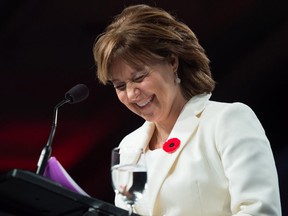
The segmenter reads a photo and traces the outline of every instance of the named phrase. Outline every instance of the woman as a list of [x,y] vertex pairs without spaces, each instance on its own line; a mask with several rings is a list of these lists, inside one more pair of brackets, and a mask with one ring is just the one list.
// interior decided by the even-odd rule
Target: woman
[[[135,5],[125,8],[97,39],[93,51],[97,67],[97,76],[101,83],[105,84],[112,83],[119,99],[127,108],[144,119],[145,123],[122,140],[119,147],[132,147],[137,145],[145,149],[148,172],[148,187],[143,197],[136,204],[134,210],[137,214],[143,215],[200,216],[255,215],[281,215],[278,180],[275,164],[270,145],[263,128],[253,111],[247,105],[240,103],[223,103],[210,100],[211,94],[215,86],[209,66],[209,60],[195,35],[188,26],[178,20],[164,10],[146,5]],[[115,201],[116,206],[127,209],[125,204],[116,194]]]

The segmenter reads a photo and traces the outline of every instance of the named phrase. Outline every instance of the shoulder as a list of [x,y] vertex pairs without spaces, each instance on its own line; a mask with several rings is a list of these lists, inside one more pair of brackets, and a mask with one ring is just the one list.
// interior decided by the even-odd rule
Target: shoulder
[[216,117],[222,117],[228,115],[228,116],[233,115],[233,116],[242,115],[247,115],[254,118],[257,118],[255,113],[252,109],[251,107],[250,107],[246,104],[239,102],[235,102],[231,103],[214,101],[209,101],[206,106],[203,112],[204,116],[206,113],[207,115],[211,114],[215,115],[215,113],[217,113]]
[[200,124],[202,124],[208,127],[210,126],[213,127],[213,125],[217,127],[225,128],[230,127],[230,128],[241,127],[252,127],[257,130],[263,132],[263,128],[256,114],[251,107],[245,104],[240,102],[236,102],[230,103],[225,102],[209,101],[206,106],[202,113],[201,118],[202,119]]
[[206,107],[208,109],[214,109],[221,110],[225,112],[226,111],[235,110],[239,110],[252,111],[252,110],[248,105],[241,102],[222,102],[210,100]]

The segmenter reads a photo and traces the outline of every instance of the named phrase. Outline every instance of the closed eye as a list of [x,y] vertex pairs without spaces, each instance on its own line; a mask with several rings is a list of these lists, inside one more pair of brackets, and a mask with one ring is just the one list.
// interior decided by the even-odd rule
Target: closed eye
[[138,75],[137,73],[137,75],[133,80],[133,82],[135,82],[139,83],[143,81],[149,74],[149,72],[148,71],[144,71],[140,73],[140,71]]
[[[135,77],[131,79],[131,82],[138,83],[142,82],[150,73],[148,71],[144,70],[144,71],[139,72],[134,76]],[[126,90],[126,88],[127,84],[124,82],[114,81],[116,82],[110,81],[116,90],[122,91]]]
[[114,88],[118,90],[123,91],[126,89],[126,83],[120,83],[118,84],[113,84]]
[[143,81],[144,79],[147,75],[141,75],[139,76],[135,78],[134,78],[133,82],[138,82],[138,83]]

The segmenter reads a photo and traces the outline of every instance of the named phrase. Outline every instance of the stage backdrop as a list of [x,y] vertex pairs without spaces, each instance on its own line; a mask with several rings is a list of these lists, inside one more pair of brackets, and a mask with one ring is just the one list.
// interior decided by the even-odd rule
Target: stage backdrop
[[113,194],[110,178],[110,152],[124,136],[142,124],[143,120],[128,111],[118,100],[113,88],[99,85],[95,73],[96,69],[93,61],[92,48],[95,38],[124,6],[134,3],[146,3],[162,7],[175,14],[194,30],[211,60],[211,66],[217,85],[212,99],[230,102],[239,101],[248,104],[256,113],[262,123],[271,142],[279,175],[283,208],[283,215],[287,215],[288,150],[286,137],[287,131],[287,116],[285,106],[287,98],[287,24],[287,8],[284,1],[228,0],[223,1],[179,0],[177,2],[164,0],[148,1],[109,0],[103,1],[90,0],[82,1],[70,0],[54,1],[48,0],[38,1],[34,0],[18,1],[2,0],[0,4],[0,66],[1,78],[0,93],[1,97],[0,126],[0,174],[14,168],[36,171],[38,159],[42,149],[47,142],[51,127],[54,106],[62,100],[67,90],[79,83],[86,84],[91,92],[88,99],[78,104],[67,104],[59,109],[58,123],[52,147],[52,155],[56,157],[77,183],[91,196],[113,203]]

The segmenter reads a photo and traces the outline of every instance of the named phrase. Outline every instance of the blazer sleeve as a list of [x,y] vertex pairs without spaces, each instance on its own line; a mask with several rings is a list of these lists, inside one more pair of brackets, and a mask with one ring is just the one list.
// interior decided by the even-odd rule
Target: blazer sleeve
[[231,208],[233,215],[254,215],[281,216],[281,207],[277,172],[271,147],[264,130],[260,122],[251,108],[244,104],[240,103],[233,103],[221,111],[217,118],[217,124],[215,134],[217,147],[222,161],[225,174],[229,180],[229,189],[231,197]]

